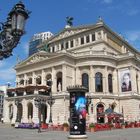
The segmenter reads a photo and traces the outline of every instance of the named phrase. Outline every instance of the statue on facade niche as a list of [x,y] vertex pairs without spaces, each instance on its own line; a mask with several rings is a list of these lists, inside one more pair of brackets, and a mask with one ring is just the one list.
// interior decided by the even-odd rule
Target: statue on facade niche
[[61,82],[59,82],[58,85],[58,91],[61,92]]

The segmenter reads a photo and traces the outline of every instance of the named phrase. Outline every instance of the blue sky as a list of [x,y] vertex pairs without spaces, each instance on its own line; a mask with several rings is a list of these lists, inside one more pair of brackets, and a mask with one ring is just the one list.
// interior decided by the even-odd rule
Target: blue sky
[[[17,56],[19,56],[21,60],[27,58],[28,54],[28,43],[31,38],[33,34],[47,31],[50,31],[55,34],[60,31],[65,27],[66,22],[65,17],[70,16],[74,17],[74,26],[82,25],[87,24],[92,24],[96,23],[99,16],[101,16],[106,24],[114,31],[120,34],[131,44],[140,51],[140,7],[139,9],[140,4],[140,0],[22,0],[26,6],[28,10],[32,11],[31,15],[27,22],[25,29],[27,33],[20,39],[20,44],[14,49],[13,56],[5,60],[0,61],[0,85],[5,85],[8,81],[14,85],[15,78],[15,74],[14,67],[17,62]],[[15,3],[16,4],[19,0],[1,0],[0,7],[0,22],[6,21],[7,15]]]

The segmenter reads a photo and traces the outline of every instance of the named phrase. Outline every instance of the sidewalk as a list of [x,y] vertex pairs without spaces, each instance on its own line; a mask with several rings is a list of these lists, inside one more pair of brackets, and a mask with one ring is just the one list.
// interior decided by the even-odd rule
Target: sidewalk
[[[69,132],[59,131],[49,131],[43,130],[43,132],[38,134],[37,129],[16,129],[10,126],[11,125],[0,124],[0,140],[68,140],[68,138]],[[140,128],[131,128],[127,129],[120,129],[108,131],[102,131],[96,132],[90,133],[92,132],[87,132],[88,140],[140,140],[140,135],[139,137],[140,132]]]

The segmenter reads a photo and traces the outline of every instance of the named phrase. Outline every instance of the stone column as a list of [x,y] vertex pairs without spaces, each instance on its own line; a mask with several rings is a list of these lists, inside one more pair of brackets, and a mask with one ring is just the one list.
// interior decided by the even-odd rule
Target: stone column
[[51,53],[53,49],[51,48],[53,47],[50,47],[50,51]]
[[52,67],[52,93],[57,92],[57,88],[55,87],[57,87],[56,76],[56,71],[54,67]]
[[104,93],[108,93],[108,75],[107,66],[105,66],[103,78],[103,91]]
[[89,92],[95,92],[95,77],[94,79],[95,75],[94,71],[93,66],[90,66],[90,70],[89,81]]
[[65,64],[63,65],[62,66],[62,73],[63,71],[62,80],[62,91],[66,91],[67,83],[66,84],[67,80],[66,77],[67,79],[67,75],[66,71],[67,73],[67,68]]
[[95,32],[95,41],[99,40],[98,39],[98,34],[99,33]]
[[41,79],[41,84],[44,85],[45,85],[45,74],[44,70],[42,70]]
[[36,76],[34,71],[33,73],[32,82],[33,85],[36,85],[36,78],[35,80]]
[[24,86],[28,85],[27,84],[27,76],[28,75],[24,74]]
[[138,71],[138,82],[137,80],[138,84],[137,82],[138,86],[138,94],[140,94],[140,71]]
[[38,113],[38,109],[35,105],[34,98],[32,104],[33,102],[33,118],[32,119],[33,123],[39,123]]
[[115,68],[113,72],[113,78],[112,76],[113,80],[113,93],[116,94],[118,93],[118,89],[119,85],[118,87],[119,82],[118,81],[118,77],[117,70]]
[[76,85],[81,85],[82,84],[81,81],[81,75],[79,67],[76,67]]
[[107,43],[107,33],[105,33],[104,35],[104,39]]
[[101,30],[101,39],[104,40],[104,32],[105,31]]
[[9,123],[10,122],[9,115],[9,103],[6,99],[4,100],[3,113],[4,123]]
[[137,93],[137,89],[136,78],[136,69],[132,67],[130,68],[130,72],[131,76],[130,74],[131,78],[131,83],[132,91]]
[[17,112],[17,105],[16,107],[14,100],[13,102],[13,117],[11,123],[12,124],[14,124],[16,120]]
[[27,119],[28,111],[27,103],[26,99],[23,99],[22,103],[23,109],[22,122],[24,123],[28,123],[28,117]]
[[75,85],[76,83],[76,69],[74,67],[72,70],[72,84],[70,85]]
[[89,34],[89,42],[92,42],[92,34]]

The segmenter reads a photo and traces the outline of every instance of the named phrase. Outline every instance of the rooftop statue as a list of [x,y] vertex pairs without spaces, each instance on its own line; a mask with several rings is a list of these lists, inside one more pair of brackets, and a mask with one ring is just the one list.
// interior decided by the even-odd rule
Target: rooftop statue
[[72,22],[74,18],[72,17],[68,17],[70,16],[66,17],[66,19],[67,25],[72,26],[73,24],[73,22]]

